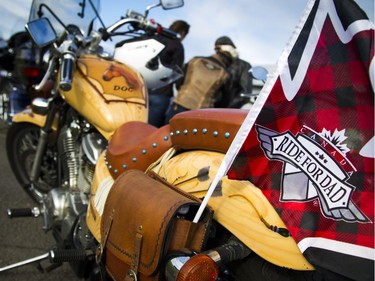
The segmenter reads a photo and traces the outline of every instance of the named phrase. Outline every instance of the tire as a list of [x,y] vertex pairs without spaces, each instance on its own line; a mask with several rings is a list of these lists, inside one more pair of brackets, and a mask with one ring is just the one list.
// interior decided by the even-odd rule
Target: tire
[[38,180],[31,186],[30,177],[29,177],[35,157],[36,150],[38,143],[40,132],[40,127],[30,123],[15,123],[11,124],[8,130],[6,138],[6,147],[9,164],[17,180],[22,187],[36,202],[41,203],[43,198],[52,188],[57,186],[57,168],[56,153],[53,146],[48,148],[44,154],[42,162],[40,176]]

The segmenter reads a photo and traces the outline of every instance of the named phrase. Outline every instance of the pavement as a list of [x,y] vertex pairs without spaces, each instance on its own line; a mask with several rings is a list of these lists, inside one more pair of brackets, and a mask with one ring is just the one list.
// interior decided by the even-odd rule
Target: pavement
[[[54,244],[52,236],[50,232],[45,232],[42,228],[42,218],[8,218],[6,212],[7,208],[27,208],[34,207],[35,203],[28,196],[23,190],[16,180],[9,166],[6,155],[5,140],[7,129],[7,125],[0,120],[0,269],[11,264],[45,254]],[[39,280],[48,281],[54,281],[67,280],[74,281],[79,280],[74,274],[69,265],[65,264],[47,273],[46,270],[51,264],[46,260],[39,263],[34,263],[20,267],[7,271],[0,272],[0,280],[3,281],[35,281]],[[41,267],[44,270],[37,269]]]

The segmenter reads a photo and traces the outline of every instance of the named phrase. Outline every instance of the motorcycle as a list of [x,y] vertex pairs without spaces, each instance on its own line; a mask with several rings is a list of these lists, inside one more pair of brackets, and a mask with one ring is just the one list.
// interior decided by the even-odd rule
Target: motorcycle
[[[179,35],[146,18],[149,11],[154,6],[148,7],[143,17],[132,11],[124,18],[106,28],[102,28],[88,36],[91,22],[98,14],[96,2],[82,8],[76,0],[69,3],[83,15],[58,16],[53,12],[60,9],[64,11],[69,8],[65,3],[53,6],[42,1],[34,1],[31,9],[30,20],[38,19],[43,12],[58,33],[69,33],[62,42],[56,42],[58,48],[49,48],[48,42],[37,46],[48,50],[47,54],[51,56],[46,74],[34,91],[48,93],[49,99],[38,98],[33,101],[31,107],[13,116],[7,135],[7,147],[9,163],[20,184],[35,201],[42,203],[44,196],[54,187],[64,182],[74,188],[78,188],[79,181],[87,182],[85,190],[89,188],[97,157],[104,148],[114,131],[123,123],[136,120],[147,122],[147,87],[162,87],[177,80],[181,74],[178,69],[165,67],[161,64],[151,69],[144,67],[148,61],[155,60],[165,46],[153,39],[143,40],[144,34],[157,32],[165,36],[175,37]],[[100,42],[116,36],[126,36],[137,36],[137,40],[117,48],[113,58],[101,50]],[[58,60],[62,60],[60,81],[53,81],[54,72],[58,70]],[[119,32],[120,27],[129,27],[125,32]],[[65,163],[73,158],[75,162]],[[63,76],[66,72],[71,76]],[[73,67],[77,61],[77,67]],[[57,88],[56,83],[60,84]]]
[[[26,189],[42,206],[31,209],[8,209],[9,217],[44,215],[44,229],[52,231],[56,240],[56,247],[42,255],[26,261],[22,265],[48,258],[53,263],[69,262],[80,278],[95,280],[215,280],[263,280],[264,275],[270,280],[323,280],[322,276],[305,258],[276,211],[260,190],[248,181],[229,180],[225,176],[215,190],[203,217],[198,214],[196,198],[204,198],[234,137],[247,115],[247,110],[235,109],[205,109],[188,111],[177,115],[164,127],[156,128],[145,122],[144,115],[147,103],[145,85],[138,73],[118,62],[96,55],[98,39],[94,36],[84,37],[81,32],[58,39],[45,18],[28,23],[28,31],[39,45],[56,44],[49,69],[39,88],[51,86],[47,78],[58,74],[49,102],[38,100],[33,103],[33,110],[14,117],[14,125],[26,120],[42,128],[35,156],[31,155],[29,159],[37,159],[32,163]],[[45,173],[39,168],[47,155],[53,159],[56,183],[47,185],[43,193],[36,180]],[[183,4],[176,1],[161,1],[162,6],[175,8]],[[204,232],[194,247],[184,247],[196,241],[195,230]],[[168,197],[160,196],[158,188],[169,187]],[[136,115],[125,119],[122,106],[127,102],[126,113],[132,112]],[[127,93],[107,95],[106,89],[113,91],[119,88]],[[183,237],[184,242],[174,249],[177,237]],[[16,264],[0,268],[0,272],[20,266]],[[18,138],[16,134],[12,139],[18,150],[25,146],[17,145]],[[17,152],[11,145],[10,137],[7,145],[13,155]],[[165,208],[173,207],[173,211],[158,216]],[[56,152],[47,145],[56,143]],[[153,260],[150,264],[145,261],[144,256]],[[139,22],[134,18],[123,23]],[[137,224],[139,218],[148,223]],[[165,200],[173,197],[180,201]],[[120,77],[120,82],[112,81]],[[188,203],[179,205],[179,201]]]
[[[198,197],[204,194],[215,168],[224,155],[247,111],[220,111],[191,111],[173,119],[170,125],[158,129],[146,123],[147,91],[140,74],[124,64],[96,54],[102,34],[106,35],[126,24],[135,24],[136,28],[153,28],[156,32],[155,26],[141,25],[145,19],[126,18],[98,34],[92,32],[86,37],[79,27],[85,26],[83,22],[61,28],[66,32],[58,39],[50,24],[55,21],[42,18],[28,22],[27,29],[36,44],[40,47],[52,46],[49,66],[43,79],[36,89],[50,90],[51,96],[48,100],[35,99],[31,108],[15,115],[7,136],[7,148],[9,160],[17,179],[40,206],[30,209],[8,209],[8,217],[43,216],[45,231],[51,231],[56,241],[56,247],[42,255],[21,263],[23,265],[47,258],[53,263],[70,262],[78,277],[95,280],[104,274],[100,262],[101,228],[100,204],[106,200],[105,191],[114,184],[116,178],[126,170],[149,170],[177,186]],[[199,243],[204,253],[212,256],[219,251],[222,255],[220,271],[214,274],[224,280],[231,278],[232,270],[227,264],[236,260],[242,261],[252,250],[236,238],[228,239],[233,234],[225,229],[225,221],[215,216],[215,234],[206,241]],[[194,260],[191,253],[161,259],[160,274],[171,281],[179,274],[180,264]],[[292,259],[276,256],[277,264],[282,260],[285,267],[310,269],[296,245],[289,239],[289,245],[279,244],[294,249],[291,254]],[[35,17],[53,14],[52,6],[35,0],[33,4]],[[189,137],[179,143],[174,140],[186,135],[189,129],[201,142],[189,142]],[[162,6],[167,7],[171,2],[173,7],[179,7],[183,2],[173,1],[161,1]],[[84,11],[85,17],[79,19],[94,18],[95,12]],[[206,130],[213,129],[220,124],[224,131],[213,130],[212,134],[206,134]],[[20,263],[1,268],[0,272],[20,266]],[[223,191],[237,185],[223,183]],[[189,211],[181,211],[178,216],[185,219]],[[176,147],[190,150],[176,154]],[[200,268],[198,275],[205,279],[204,272]],[[186,189],[193,184],[197,189],[193,191]],[[71,1],[72,7],[80,7],[77,2]],[[209,140],[202,138],[202,134],[214,138]],[[228,123],[222,122],[223,115],[227,117]],[[186,163],[190,158],[199,163]],[[217,265],[211,263],[209,273]],[[243,189],[244,182],[236,188]],[[238,233],[239,240],[245,238]],[[172,32],[164,31],[170,37]],[[179,128],[185,124],[191,127]],[[277,241],[278,234],[272,234]],[[223,137],[218,142],[217,136]],[[219,209],[215,214],[220,215]]]
[[[165,37],[175,38],[180,36],[172,31],[164,28],[153,20],[148,20],[149,11],[155,6],[149,6],[144,14],[142,14],[132,10],[128,10],[124,18],[107,29],[103,34],[111,34],[111,38],[118,37],[128,37],[116,43],[113,56],[115,60],[132,67],[141,73],[149,90],[157,90],[175,82],[183,76],[183,72],[181,68],[175,65],[164,66],[160,58],[161,53],[165,47],[163,43],[155,39],[155,30],[159,30]],[[118,31],[119,26],[130,20],[139,19],[139,24],[133,23],[133,28],[123,31]],[[108,36],[104,36],[104,41]]]
[[29,105],[34,98],[39,97],[46,97],[46,93],[33,91],[33,85],[40,81],[44,69],[44,65],[42,60],[43,54],[43,50],[35,47],[30,40],[26,32],[17,32],[7,40],[0,49],[0,118],[6,123],[10,124],[14,115],[23,110]]
[[[107,236],[104,230],[105,220],[103,213],[110,190],[126,171],[141,170],[158,176],[188,194],[188,198],[202,198],[207,191],[209,184],[247,112],[243,110],[229,109],[225,110],[213,109],[189,111],[172,119],[170,124],[158,129],[146,123],[147,90],[139,73],[121,63],[96,54],[101,36],[85,36],[79,28],[72,26],[64,28],[67,32],[58,39],[48,19],[43,17],[28,23],[27,29],[38,46],[43,47],[54,44],[48,69],[37,89],[51,88],[51,96],[48,100],[36,99],[30,109],[15,115],[7,136],[7,147],[9,159],[16,176],[26,190],[41,206],[30,209],[8,209],[9,217],[44,216],[44,230],[52,231],[57,246],[44,254],[21,263],[23,265],[47,258],[53,263],[70,262],[78,277],[88,279],[109,278],[105,271],[115,263],[101,256],[106,250],[103,246]],[[273,274],[277,276],[288,267],[288,274],[311,277],[314,273],[313,268],[305,259],[292,238],[282,229],[283,223],[267,200],[249,182],[231,181],[224,179],[218,192],[227,194],[227,198],[244,198],[261,204],[270,212],[265,221],[253,218],[254,210],[248,204],[238,209],[239,203],[225,202],[226,210],[218,207],[224,203],[214,199],[210,204],[214,211],[214,220],[205,225],[205,237],[199,244],[200,255],[196,255],[195,251],[182,250],[172,255],[158,252],[159,262],[157,268],[159,279],[174,280],[184,275],[185,280],[199,276],[200,280],[242,280],[249,272],[243,269],[255,259],[267,264]],[[230,215],[234,212],[240,212],[239,219],[248,219],[247,226],[254,230],[250,235],[242,229],[232,228]],[[191,210],[183,208],[176,213],[179,220],[184,223],[191,220]],[[106,30],[112,32],[124,24],[135,23],[139,29],[140,20],[128,18]],[[34,1],[37,5],[35,10],[44,14],[53,13],[51,6]],[[175,1],[160,1],[166,8],[170,2],[176,7],[182,4]],[[269,221],[280,227],[278,232],[270,231]],[[0,269],[0,273],[21,265],[17,263]],[[133,270],[129,274],[135,281],[138,272]],[[265,239],[274,243],[260,243],[262,247],[257,247],[258,242]],[[124,201],[120,206],[131,205]],[[136,185],[139,177],[134,177]],[[273,270],[271,264],[277,264]]]

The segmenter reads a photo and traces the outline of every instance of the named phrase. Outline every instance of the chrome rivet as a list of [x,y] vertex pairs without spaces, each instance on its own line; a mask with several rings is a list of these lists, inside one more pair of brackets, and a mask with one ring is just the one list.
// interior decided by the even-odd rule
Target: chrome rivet
[[112,169],[112,166],[110,165],[108,165],[108,169]]
[[188,130],[186,128],[183,133],[185,134],[183,135],[187,135],[188,134]]
[[147,154],[146,153],[146,149],[143,149],[142,152],[143,155]]
[[126,169],[128,167],[126,166],[128,165],[124,164],[122,165],[123,169]]
[[153,148],[156,148],[157,146],[156,142],[155,144],[154,142],[152,145]]
[[137,158],[135,156],[133,159],[132,157],[132,162],[136,162],[137,160]]
[[225,138],[229,138],[230,137],[230,133],[228,132],[227,132],[224,134]]
[[167,141],[168,140],[168,136],[164,136],[164,141]]
[[203,128],[205,129],[202,129],[202,133],[205,134],[207,133],[207,129]]
[[170,132],[170,136],[173,136],[174,135],[173,132]]
[[117,168],[116,170],[115,168],[114,173],[117,174],[118,172]]
[[176,130],[175,134],[178,135],[180,135],[180,131],[178,130]]
[[216,131],[214,131],[213,134],[214,137],[217,137],[218,136],[218,132]]
[[199,131],[197,129],[193,129],[192,132],[194,134],[195,134]]

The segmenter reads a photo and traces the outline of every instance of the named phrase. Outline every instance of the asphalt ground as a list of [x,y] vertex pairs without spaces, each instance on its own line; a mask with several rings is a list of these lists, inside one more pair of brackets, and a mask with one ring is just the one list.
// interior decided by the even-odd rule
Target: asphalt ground
[[[0,121],[0,269],[11,264],[26,260],[47,253],[49,249],[53,247],[54,243],[52,236],[50,232],[45,232],[42,228],[43,223],[42,217],[34,218],[17,218],[9,219],[6,212],[7,208],[28,208],[36,206],[34,202],[28,197],[16,180],[9,166],[6,155],[5,140],[7,129],[7,125]],[[65,264],[51,271],[48,270],[50,265],[47,259],[38,263],[34,263],[20,267],[7,271],[0,271],[0,281],[36,281],[38,280],[49,281],[69,280],[74,281],[79,280],[74,274],[69,265]]]

